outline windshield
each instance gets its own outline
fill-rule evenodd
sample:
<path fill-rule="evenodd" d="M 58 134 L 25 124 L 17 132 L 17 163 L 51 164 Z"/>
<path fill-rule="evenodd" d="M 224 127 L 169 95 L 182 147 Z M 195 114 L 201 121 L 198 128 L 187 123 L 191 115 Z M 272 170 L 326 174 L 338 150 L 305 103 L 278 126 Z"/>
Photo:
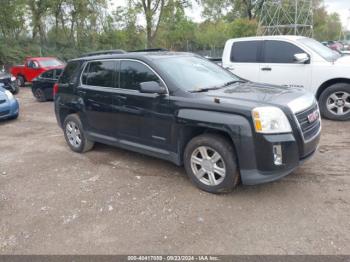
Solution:
<path fill-rule="evenodd" d="M 240 79 L 231 73 L 225 70 L 219 66 L 203 58 L 190 56 L 180 56 L 182 57 L 177 56 L 177 57 L 159 59 L 154 62 L 159 66 L 159 68 L 167 74 L 170 79 L 183 89 L 187 91 L 195 91 L 208 88 L 213 88 L 222 86 L 230 82 L 235 81 L 239 81 Z"/>
<path fill-rule="evenodd" d="M 338 59 L 338 58 L 342 56 L 338 53 L 325 46 L 319 42 L 313 39 L 309 38 L 300 38 L 302 39 L 298 39 L 298 41 L 305 45 L 321 56 L 326 60 L 330 62 L 332 62 Z"/>
<path fill-rule="evenodd" d="M 59 61 L 61 60 L 55 59 L 48 59 L 46 60 L 41 60 L 40 63 L 42 67 L 52 67 L 59 66 L 63 65 L 63 62 Z"/>

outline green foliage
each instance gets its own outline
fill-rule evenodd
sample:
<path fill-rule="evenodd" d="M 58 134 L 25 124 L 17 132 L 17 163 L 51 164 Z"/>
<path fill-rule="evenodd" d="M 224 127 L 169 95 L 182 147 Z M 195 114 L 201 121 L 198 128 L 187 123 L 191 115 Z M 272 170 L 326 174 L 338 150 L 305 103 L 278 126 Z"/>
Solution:
<path fill-rule="evenodd" d="M 240 18 L 235 20 L 229 24 L 229 38 L 255 36 L 257 31 L 258 25 L 257 21 L 255 20 L 250 20 L 246 18 Z"/>
<path fill-rule="evenodd" d="M 320 41 L 332 40 L 339 39 L 340 36 L 341 38 L 342 26 L 339 15 L 335 13 L 328 14 L 323 6 L 316 8 L 314 12 L 314 37 Z"/>

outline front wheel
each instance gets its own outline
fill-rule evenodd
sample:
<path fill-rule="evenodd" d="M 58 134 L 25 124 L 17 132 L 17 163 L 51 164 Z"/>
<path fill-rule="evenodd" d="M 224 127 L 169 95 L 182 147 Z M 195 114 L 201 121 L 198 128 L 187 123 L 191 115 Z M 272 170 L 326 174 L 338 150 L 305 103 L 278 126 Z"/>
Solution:
<path fill-rule="evenodd" d="M 65 120 L 63 125 L 64 131 L 64 135 L 67 143 L 71 149 L 73 151 L 79 153 L 83 153 L 88 151 L 92 149 L 95 143 L 87 139 L 84 133 L 83 127 L 79 117 L 75 114 L 71 115 L 67 116 Z"/>
<path fill-rule="evenodd" d="M 238 185 L 240 176 L 239 175 L 235 153 L 231 141 L 220 135 L 212 134 L 204 134 L 192 139 L 186 147 L 184 155 L 184 161 L 186 172 L 194 184 L 202 190 L 212 193 L 219 193 L 230 192 Z"/>
<path fill-rule="evenodd" d="M 37 100 L 37 101 L 41 102 L 45 102 L 47 100 L 44 92 L 41 88 L 36 88 L 33 93 L 34 93 L 34 95 Z"/>
<path fill-rule="evenodd" d="M 331 86 L 325 89 L 321 95 L 319 101 L 320 110 L 323 116 L 328 119 L 341 121 L 350 120 L 350 84 L 344 83 L 339 83 Z"/>
<path fill-rule="evenodd" d="M 24 77 L 20 76 L 17 76 L 17 81 L 16 79 L 17 83 L 17 86 L 20 87 L 24 87 L 25 85 L 25 81 Z"/>

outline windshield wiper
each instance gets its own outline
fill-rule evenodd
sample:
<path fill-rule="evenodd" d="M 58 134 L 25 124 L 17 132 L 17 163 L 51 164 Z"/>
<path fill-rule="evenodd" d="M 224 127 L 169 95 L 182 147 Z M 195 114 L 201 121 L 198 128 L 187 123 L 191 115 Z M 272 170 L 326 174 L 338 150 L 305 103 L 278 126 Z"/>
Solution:
<path fill-rule="evenodd" d="M 243 80 L 233 80 L 235 81 L 231 81 L 227 82 L 223 85 L 220 87 L 226 87 L 234 84 L 240 82 L 245 83 L 243 82 L 247 82 Z"/>
<path fill-rule="evenodd" d="M 206 88 L 202 88 L 189 91 L 192 93 L 194 93 L 207 92 L 212 90 L 216 90 L 224 88 L 236 83 L 241 82 L 246 82 L 242 80 L 233 80 L 235 81 L 230 81 L 223 84 L 223 85 Z"/>

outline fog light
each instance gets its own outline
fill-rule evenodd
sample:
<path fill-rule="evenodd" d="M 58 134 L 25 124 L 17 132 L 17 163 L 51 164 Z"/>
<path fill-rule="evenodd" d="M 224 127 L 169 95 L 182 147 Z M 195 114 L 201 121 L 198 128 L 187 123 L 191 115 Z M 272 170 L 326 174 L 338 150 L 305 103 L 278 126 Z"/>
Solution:
<path fill-rule="evenodd" d="M 279 166 L 283 164 L 282 152 L 282 148 L 281 145 L 274 145 L 273 148 L 274 164 L 277 166 Z"/>

